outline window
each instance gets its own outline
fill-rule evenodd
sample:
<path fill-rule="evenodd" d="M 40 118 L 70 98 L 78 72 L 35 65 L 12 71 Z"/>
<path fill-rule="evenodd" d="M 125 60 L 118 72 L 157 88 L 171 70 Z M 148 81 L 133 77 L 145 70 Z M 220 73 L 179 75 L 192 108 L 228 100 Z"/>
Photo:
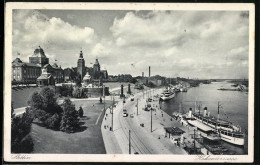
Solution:
<path fill-rule="evenodd" d="M 14 75 L 16 72 L 16 70 L 15 69 L 17 68 L 14 68 L 13 71 Z"/>

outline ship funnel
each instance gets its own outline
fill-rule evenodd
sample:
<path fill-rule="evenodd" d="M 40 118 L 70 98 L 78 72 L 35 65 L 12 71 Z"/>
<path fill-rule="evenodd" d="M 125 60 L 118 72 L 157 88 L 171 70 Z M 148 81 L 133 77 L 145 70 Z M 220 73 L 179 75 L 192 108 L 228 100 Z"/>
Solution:
<path fill-rule="evenodd" d="M 203 116 L 205 117 L 207 113 L 207 107 L 204 108 L 204 112 Z"/>
<path fill-rule="evenodd" d="M 192 117 L 192 108 L 189 109 L 188 117 Z"/>

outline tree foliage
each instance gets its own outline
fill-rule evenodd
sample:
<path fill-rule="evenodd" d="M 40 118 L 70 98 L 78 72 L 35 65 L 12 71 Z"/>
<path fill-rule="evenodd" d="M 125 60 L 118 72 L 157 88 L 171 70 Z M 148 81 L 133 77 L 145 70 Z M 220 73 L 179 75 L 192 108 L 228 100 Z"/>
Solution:
<path fill-rule="evenodd" d="M 17 116 L 12 118 L 11 129 L 11 152 L 14 153 L 29 153 L 33 151 L 33 141 L 30 135 L 31 127 L 31 125 L 33 118 L 29 109 L 26 109 L 26 112 L 20 117 Z"/>
<path fill-rule="evenodd" d="M 37 91 L 33 93 L 30 98 L 28 102 L 28 105 L 33 108 L 36 109 L 43 109 L 43 99 L 41 95 L 37 92 Z"/>
<path fill-rule="evenodd" d="M 77 111 L 75 110 L 75 106 L 76 105 L 72 104 L 71 100 L 67 98 L 68 99 L 65 99 L 62 106 L 63 108 L 62 118 L 60 128 L 60 130 L 68 133 L 72 133 L 78 130 L 80 127 L 79 119 Z"/>

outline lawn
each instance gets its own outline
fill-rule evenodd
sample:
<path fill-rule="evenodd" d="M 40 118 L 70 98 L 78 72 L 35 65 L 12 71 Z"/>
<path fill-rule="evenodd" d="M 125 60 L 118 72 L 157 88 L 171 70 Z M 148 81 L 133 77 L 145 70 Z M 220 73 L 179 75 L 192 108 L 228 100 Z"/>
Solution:
<path fill-rule="evenodd" d="M 31 134 L 33 138 L 34 142 L 34 153 L 58 153 L 63 154 L 67 153 L 74 154 L 104 154 L 106 153 L 104 145 L 103 138 L 101 132 L 101 125 L 104 115 L 103 111 L 104 107 L 104 104 L 100 104 L 98 101 L 82 100 L 78 100 L 73 102 L 78 110 L 78 106 L 82 106 L 84 112 L 84 116 L 81 120 L 83 129 L 81 132 L 72 133 L 70 134 L 59 131 L 55 131 L 33 124 Z M 112 105 L 112 101 L 106 101 L 106 108 Z"/>
<path fill-rule="evenodd" d="M 26 87 L 16 87 L 12 89 L 12 94 L 11 92 L 13 105 L 14 108 L 18 108 L 27 106 L 27 102 L 30 98 L 31 95 L 36 91 L 40 92 L 39 91 L 43 88 L 41 87 L 33 87 L 27 86 L 29 87 L 24 86 Z"/>

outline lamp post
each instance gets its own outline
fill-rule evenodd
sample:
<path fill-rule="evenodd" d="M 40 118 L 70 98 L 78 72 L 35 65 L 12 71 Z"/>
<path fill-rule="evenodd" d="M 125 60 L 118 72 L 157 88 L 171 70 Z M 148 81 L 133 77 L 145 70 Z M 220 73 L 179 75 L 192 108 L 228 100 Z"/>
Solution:
<path fill-rule="evenodd" d="M 112 127 L 111 128 L 113 133 L 113 112 L 114 100 L 114 95 L 113 97 L 112 110 Z"/>

